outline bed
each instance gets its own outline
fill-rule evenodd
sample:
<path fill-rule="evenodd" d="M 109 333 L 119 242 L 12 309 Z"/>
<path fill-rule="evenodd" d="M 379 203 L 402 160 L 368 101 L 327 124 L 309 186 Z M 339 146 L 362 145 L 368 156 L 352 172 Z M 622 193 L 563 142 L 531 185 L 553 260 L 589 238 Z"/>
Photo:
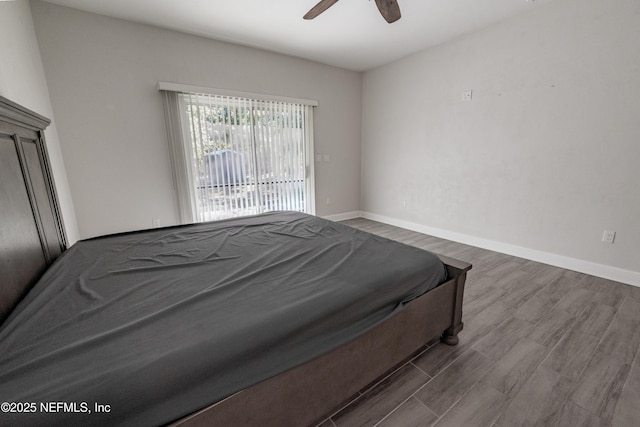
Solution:
<path fill-rule="evenodd" d="M 4 309 L 0 331 L 0 401 L 10 403 L 0 414 L 0 425 L 76 424 L 87 425 L 313 425 L 376 379 L 437 338 L 454 345 L 462 325 L 462 297 L 468 264 L 443 257 L 329 221 L 296 212 L 274 212 L 252 217 L 118 234 L 78 242 L 67 249 L 42 133 L 47 119 L 3 99 L 4 112 L 0 121 L 0 148 L 17 159 L 12 182 L 3 180 L 0 196 L 11 194 L 15 202 L 16 186 L 24 187 L 22 216 L 13 203 L 11 215 L 2 216 L 3 249 L 2 258 L 3 277 L 9 278 L 0 291 Z M 33 246 L 27 249 L 19 233 L 10 234 L 19 221 L 21 229 L 31 228 Z M 37 161 L 25 162 L 28 142 Z"/>

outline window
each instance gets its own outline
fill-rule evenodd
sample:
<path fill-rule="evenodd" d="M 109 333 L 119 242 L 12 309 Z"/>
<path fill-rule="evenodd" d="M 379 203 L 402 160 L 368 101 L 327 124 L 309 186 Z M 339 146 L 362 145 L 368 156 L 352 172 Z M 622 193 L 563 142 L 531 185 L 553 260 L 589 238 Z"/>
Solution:
<path fill-rule="evenodd" d="M 182 222 L 199 222 L 261 213 L 276 210 L 293 210 L 314 214 L 313 175 L 311 157 L 313 152 L 312 105 L 284 100 L 268 100 L 237 96 L 163 90 L 166 117 L 171 149 L 173 170 Z"/>

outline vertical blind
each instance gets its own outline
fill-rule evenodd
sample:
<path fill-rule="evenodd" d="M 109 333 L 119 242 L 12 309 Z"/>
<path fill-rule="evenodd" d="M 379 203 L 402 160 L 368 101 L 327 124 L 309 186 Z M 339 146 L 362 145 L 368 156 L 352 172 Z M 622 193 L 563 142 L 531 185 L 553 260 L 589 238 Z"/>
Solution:
<path fill-rule="evenodd" d="M 312 140 L 312 106 L 299 103 L 197 93 L 179 93 L 164 91 L 165 113 L 168 120 L 167 128 L 172 145 L 172 162 L 183 222 L 206 221 L 260 213 L 275 210 L 292 210 L 313 213 L 313 183 L 311 170 L 313 149 Z"/>

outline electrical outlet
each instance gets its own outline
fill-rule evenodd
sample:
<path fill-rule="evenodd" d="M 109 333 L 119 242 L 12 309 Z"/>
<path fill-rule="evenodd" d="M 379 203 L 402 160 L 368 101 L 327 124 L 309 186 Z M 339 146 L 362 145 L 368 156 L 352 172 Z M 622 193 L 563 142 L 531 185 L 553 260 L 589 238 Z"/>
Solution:
<path fill-rule="evenodd" d="M 463 92 L 461 97 L 462 101 L 471 101 L 472 99 L 472 90 L 467 90 Z"/>
<path fill-rule="evenodd" d="M 153 219 L 152 222 L 152 227 L 155 228 L 161 227 L 160 226 L 160 219 Z"/>
<path fill-rule="evenodd" d="M 613 231 L 606 230 L 603 232 L 602 241 L 603 242 L 613 244 L 615 239 L 616 233 L 617 232 Z"/>

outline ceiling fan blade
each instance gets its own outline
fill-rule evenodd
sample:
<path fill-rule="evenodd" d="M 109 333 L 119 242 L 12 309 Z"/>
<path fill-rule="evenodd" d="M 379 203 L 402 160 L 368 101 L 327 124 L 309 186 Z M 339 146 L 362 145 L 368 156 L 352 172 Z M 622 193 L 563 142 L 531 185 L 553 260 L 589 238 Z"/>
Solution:
<path fill-rule="evenodd" d="M 305 14 L 303 18 L 308 20 L 313 19 L 322 13 L 337 2 L 339 0 L 321 0 L 312 8 Z"/>
<path fill-rule="evenodd" d="M 392 23 L 400 19 L 401 15 L 400 9 L 397 0 L 376 0 L 376 4 L 380 12 L 384 18 L 388 23 Z"/>

